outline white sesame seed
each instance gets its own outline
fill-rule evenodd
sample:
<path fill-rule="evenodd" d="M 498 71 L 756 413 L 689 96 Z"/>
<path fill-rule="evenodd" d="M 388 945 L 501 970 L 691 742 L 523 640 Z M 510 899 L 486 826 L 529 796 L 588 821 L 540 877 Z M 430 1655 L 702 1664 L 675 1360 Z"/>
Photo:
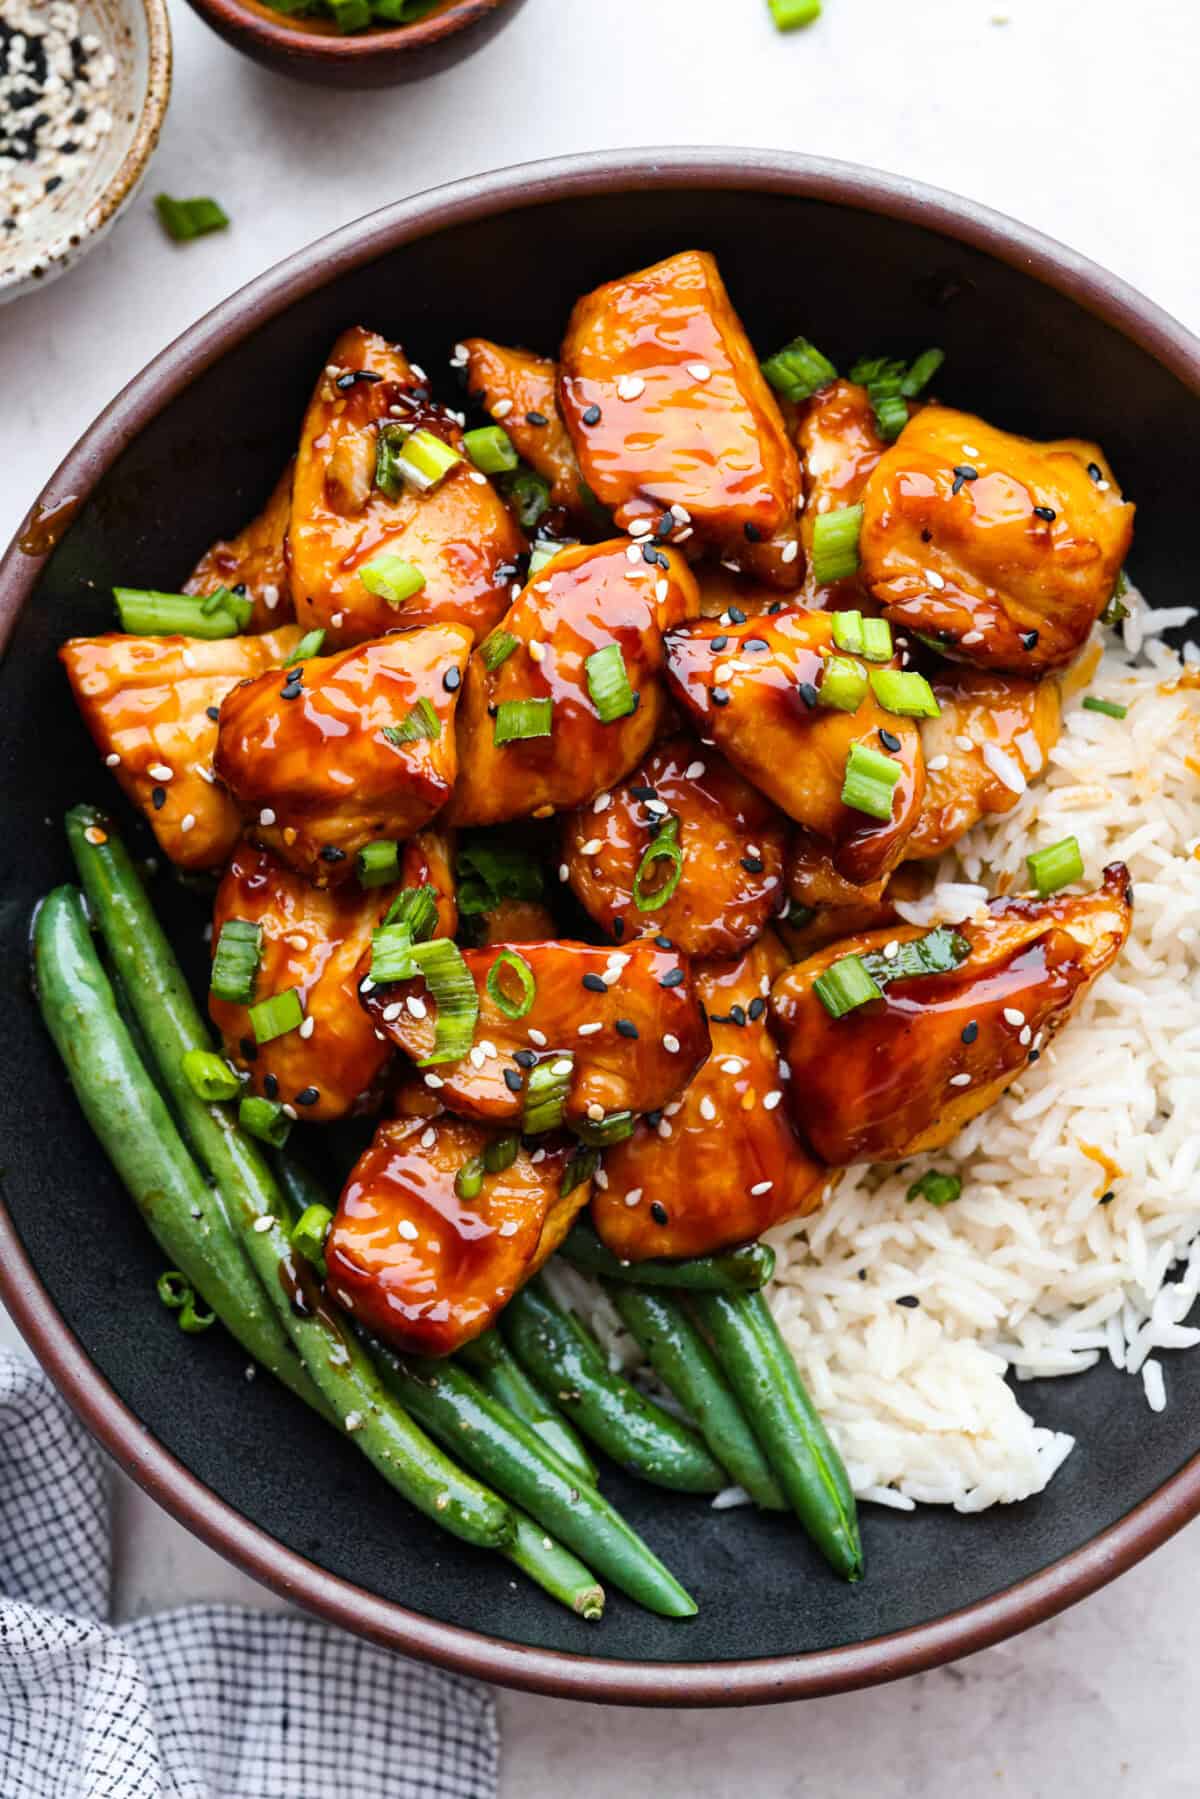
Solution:
<path fill-rule="evenodd" d="M 515 602 L 520 597 L 522 590 L 519 582 L 515 581 L 510 584 L 510 599 Z"/>
<path fill-rule="evenodd" d="M 646 384 L 642 377 L 635 375 L 625 375 L 618 380 L 616 390 L 619 398 L 625 401 L 635 400 L 643 394 Z"/>
<path fill-rule="evenodd" d="M 426 1018 L 428 1009 L 426 1002 L 417 995 L 409 995 L 405 1002 L 409 1014 L 414 1018 L 420 1020 Z"/>
<path fill-rule="evenodd" d="M 698 780 L 705 772 L 705 763 L 701 760 L 693 760 L 686 768 L 684 772 L 684 779 L 691 781 Z"/>
<path fill-rule="evenodd" d="M 298 1029 L 298 1034 L 302 1039 L 307 1040 L 312 1037 L 315 1027 L 315 1019 L 311 1017 L 306 1017 L 301 1023 Z"/>
<path fill-rule="evenodd" d="M 112 752 L 105 757 L 106 766 L 112 768 L 118 766 L 121 761 L 121 757 L 117 752 Z"/>
<path fill-rule="evenodd" d="M 456 342 L 453 348 L 453 354 L 451 360 L 451 366 L 463 366 L 469 361 L 469 352 L 465 344 L 461 342 Z"/>
<path fill-rule="evenodd" d="M 930 587 L 940 591 L 945 588 L 946 583 L 944 578 L 941 574 L 934 570 L 925 569 L 925 577 Z"/>
<path fill-rule="evenodd" d="M 532 1164 L 537 1165 L 544 1161 L 547 1153 L 544 1147 L 540 1147 L 531 1154 L 530 1160 Z"/>
<path fill-rule="evenodd" d="M 720 1064 L 722 1071 L 731 1074 L 735 1075 L 741 1072 L 743 1065 L 742 1059 L 736 1057 L 729 1057 Z"/>
<path fill-rule="evenodd" d="M 592 1036 L 602 1030 L 603 1026 L 601 1021 L 593 1021 L 578 1027 L 578 1035 L 582 1037 Z"/>
<path fill-rule="evenodd" d="M 1002 1014 L 1006 1022 L 1015 1027 L 1019 1027 L 1025 1024 L 1025 1014 L 1020 1009 L 1012 1007 L 1005 1007 Z"/>
<path fill-rule="evenodd" d="M 656 580 L 655 587 L 655 594 L 656 600 L 660 603 L 665 603 L 669 595 L 670 588 L 668 580 L 664 577 L 660 577 Z"/>
<path fill-rule="evenodd" d="M 516 1234 L 519 1228 L 519 1222 L 516 1220 L 507 1220 L 499 1226 L 498 1233 L 501 1237 L 510 1237 Z"/>
<path fill-rule="evenodd" d="M 483 1052 L 478 1046 L 473 1046 L 469 1053 L 469 1058 L 473 1066 L 478 1070 L 483 1068 L 486 1062 L 486 1058 Z"/>
<path fill-rule="evenodd" d="M 607 1190 L 609 1183 L 609 1177 L 601 1167 L 597 1167 L 594 1173 L 593 1178 L 598 1188 L 603 1191 Z"/>
<path fill-rule="evenodd" d="M 751 1196 L 758 1197 L 770 1192 L 774 1184 L 772 1180 L 767 1180 L 756 1183 L 749 1189 Z"/>
<path fill-rule="evenodd" d="M 884 946 L 883 951 L 884 958 L 888 960 L 892 960 L 898 955 L 900 946 L 897 940 L 891 940 Z"/>
<path fill-rule="evenodd" d="M 949 764 L 949 757 L 945 754 L 940 754 L 930 758 L 926 763 L 927 771 L 932 772 L 939 772 L 947 768 Z"/>
<path fill-rule="evenodd" d="M 281 1108 L 285 1115 L 286 1115 L 294 1121 L 299 1117 L 296 1109 L 292 1104 L 284 1103 Z"/>
<path fill-rule="evenodd" d="M 631 543 L 626 549 L 625 553 L 628 561 L 632 564 L 637 564 L 642 562 L 642 557 L 641 550 L 636 543 Z"/>
<path fill-rule="evenodd" d="M 760 979 L 759 988 L 760 994 L 764 997 L 769 995 L 771 984 L 770 977 L 764 974 Z"/>
<path fill-rule="evenodd" d="M 981 631 L 973 630 L 964 634 L 960 641 L 964 646 L 971 645 L 984 641 L 984 635 Z"/>
<path fill-rule="evenodd" d="M 339 611 L 332 615 L 330 621 L 332 627 L 336 628 L 340 628 L 344 621 L 345 615 L 344 611 Z"/>
<path fill-rule="evenodd" d="M 363 1428 L 366 1421 L 364 1415 L 358 1411 L 350 1411 L 344 1420 L 346 1431 L 353 1432 Z"/>
<path fill-rule="evenodd" d="M 253 1228 L 256 1233 L 264 1234 L 272 1229 L 276 1221 L 273 1214 L 263 1214 L 254 1221 Z"/>
<path fill-rule="evenodd" d="M 506 397 L 498 401 L 490 407 L 491 416 L 495 419 L 500 420 L 508 416 L 513 411 L 513 401 Z"/>
<path fill-rule="evenodd" d="M 691 516 L 688 510 L 681 503 L 672 503 L 669 509 L 673 518 L 678 525 L 684 526 L 691 522 Z"/>
<path fill-rule="evenodd" d="M 964 442 L 961 447 L 964 455 L 973 458 L 977 457 L 982 453 L 974 446 Z"/>
<path fill-rule="evenodd" d="M 629 1207 L 635 1207 L 640 1201 L 643 1194 L 643 1189 L 639 1187 L 629 1190 L 625 1196 L 625 1204 Z"/>
<path fill-rule="evenodd" d="M 1032 1028 L 1028 1025 L 1024 1025 L 1019 1034 L 1019 1041 L 1022 1046 L 1028 1046 L 1031 1044 L 1033 1035 Z"/>
<path fill-rule="evenodd" d="M 596 838 L 592 838 L 582 845 L 580 853 L 586 856 L 593 856 L 599 853 L 602 847 L 601 839 Z"/>
<path fill-rule="evenodd" d="M 558 873 L 558 877 L 561 883 L 566 883 L 569 878 L 569 869 L 567 863 L 563 863 L 559 865 Z"/>
<path fill-rule="evenodd" d="M 534 639 L 529 642 L 528 648 L 531 659 L 540 664 L 544 660 L 546 653 L 546 646 L 539 640 Z"/>
<path fill-rule="evenodd" d="M 194 813 L 189 812 L 183 816 L 180 822 L 180 826 L 181 832 L 187 833 L 193 829 L 196 823 L 196 819 Z"/>
<path fill-rule="evenodd" d="M 368 994 L 374 990 L 376 984 L 369 975 L 361 981 L 359 991 L 363 994 Z"/>
<path fill-rule="evenodd" d="M 424 1084 L 431 1089 L 436 1090 L 441 1089 L 445 1084 L 443 1078 L 429 1071 L 424 1077 Z"/>
<path fill-rule="evenodd" d="M 648 535 L 653 531 L 653 521 L 645 517 L 637 517 L 631 521 L 628 528 L 631 536 L 636 538 Z"/>
<path fill-rule="evenodd" d="M 714 1120 L 717 1115 L 716 1108 L 711 1098 L 706 1095 L 700 1100 L 698 1109 L 702 1118 L 708 1121 Z"/>
<path fill-rule="evenodd" d="M 736 672 L 736 665 L 727 661 L 716 664 L 713 673 L 716 683 L 724 683 L 731 679 Z"/>
<path fill-rule="evenodd" d="M 667 803 L 659 799 L 643 801 L 646 811 L 657 817 L 662 817 L 669 814 L 670 808 Z"/>
<path fill-rule="evenodd" d="M 673 1127 L 664 1117 L 659 1123 L 657 1127 L 657 1133 L 660 1139 L 666 1140 L 671 1138 L 673 1134 Z"/>
<path fill-rule="evenodd" d="M 469 473 L 469 477 L 473 484 L 480 485 L 488 485 L 488 478 L 482 471 L 472 470 Z"/>
<path fill-rule="evenodd" d="M 424 1130 L 419 1140 L 420 1146 L 426 1149 L 433 1147 L 437 1140 L 437 1131 L 431 1126 Z"/>
<path fill-rule="evenodd" d="M 782 1081 L 788 1081 L 791 1077 L 791 1072 L 789 1064 L 781 1058 L 777 1065 L 777 1077 Z"/>
<path fill-rule="evenodd" d="M 626 967 L 631 959 L 629 953 L 618 951 L 612 951 L 609 956 L 606 968 L 606 978 L 613 979 Z"/>
<path fill-rule="evenodd" d="M 707 382 L 711 378 L 712 370 L 708 364 L 699 361 L 685 365 L 688 373 L 699 383 Z"/>
<path fill-rule="evenodd" d="M 964 733 L 959 733 L 955 740 L 958 748 L 967 753 L 973 752 L 977 746 L 973 738 Z"/>
<path fill-rule="evenodd" d="M 207 784 L 211 785 L 216 783 L 216 777 L 212 768 L 202 764 L 198 764 L 195 770 L 196 774 Z"/>
<path fill-rule="evenodd" d="M 401 1002 L 397 1001 L 389 1004 L 383 1008 L 381 1016 L 385 1022 L 391 1022 L 401 1015 L 403 1008 Z"/>
<path fill-rule="evenodd" d="M 593 814 L 599 814 L 608 809 L 611 804 L 611 793 L 605 792 L 596 796 L 593 802 Z"/>
<path fill-rule="evenodd" d="M 781 554 L 780 559 L 783 564 L 790 564 L 796 560 L 799 552 L 799 544 L 797 540 L 791 540 L 784 545 Z"/>
<path fill-rule="evenodd" d="M 529 1038 L 537 1047 L 542 1048 L 546 1047 L 547 1040 L 545 1034 L 534 1027 L 530 1027 L 528 1031 Z"/>
<path fill-rule="evenodd" d="M 662 1046 L 669 1054 L 679 1054 L 680 1044 L 678 1039 L 673 1033 L 666 1033 L 662 1038 Z"/>
<path fill-rule="evenodd" d="M 570 1058 L 564 1057 L 551 1064 L 551 1073 L 560 1077 L 571 1073 L 573 1066 L 573 1062 Z M 535 1035 L 531 1030 L 530 1035 Z M 540 1040 L 545 1041 L 544 1037 Z"/>
<path fill-rule="evenodd" d="M 598 1122 L 602 1121 L 605 1115 L 603 1106 L 596 1102 L 589 1102 L 586 1111 L 586 1115 L 591 1122 Z"/>
<path fill-rule="evenodd" d="M 414 1241 L 418 1238 L 418 1229 L 410 1220 L 405 1219 L 398 1222 L 398 1235 L 407 1240 Z"/>
<path fill-rule="evenodd" d="M 266 807 L 260 811 L 259 820 L 260 825 L 267 827 L 274 825 L 276 821 L 276 813 L 272 808 Z"/>
<path fill-rule="evenodd" d="M 775 1089 L 764 1096 L 763 1103 L 764 1110 L 769 1111 L 776 1109 L 783 1099 L 783 1095 L 781 1090 Z"/>
<path fill-rule="evenodd" d="M 956 1087 L 962 1087 L 970 1085 L 972 1076 L 968 1073 L 965 1072 L 954 1075 L 950 1079 L 949 1085 Z"/>
<path fill-rule="evenodd" d="M 173 772 L 171 768 L 161 763 L 150 764 L 148 772 L 153 779 L 158 782 L 169 782 L 173 777 Z"/>

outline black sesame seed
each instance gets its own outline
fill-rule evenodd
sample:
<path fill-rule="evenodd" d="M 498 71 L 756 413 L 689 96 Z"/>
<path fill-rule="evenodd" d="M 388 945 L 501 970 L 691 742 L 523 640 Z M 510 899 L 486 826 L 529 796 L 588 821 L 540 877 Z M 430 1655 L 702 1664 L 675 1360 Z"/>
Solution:
<path fill-rule="evenodd" d="M 1087 472 L 1092 480 L 1097 483 L 1103 479 L 1103 472 L 1099 466 L 1094 462 L 1089 462 L 1087 466 Z"/>
<path fill-rule="evenodd" d="M 526 422 L 530 425 L 536 427 L 543 427 L 548 424 L 548 420 L 547 416 L 539 411 L 531 410 L 525 414 Z"/>
<path fill-rule="evenodd" d="M 256 1061 L 259 1053 L 256 1040 L 251 1037 L 243 1037 L 239 1043 L 239 1048 L 244 1059 L 251 1062 Z"/>
<path fill-rule="evenodd" d="M 1098 1203 L 1103 1205 L 1108 1204 L 1115 1198 L 1115 1191 L 1110 1189 L 1101 1196 Z"/>
<path fill-rule="evenodd" d="M 55 175 L 46 180 L 44 187 L 44 192 L 48 195 L 57 190 L 62 184 L 62 176 Z"/>
<path fill-rule="evenodd" d="M 659 1201 L 653 1201 L 650 1207 L 651 1215 L 655 1223 L 664 1227 L 668 1222 L 668 1214 L 665 1207 Z"/>
<path fill-rule="evenodd" d="M 498 707 L 496 703 L 490 702 L 487 707 L 487 712 L 490 717 L 495 718 L 498 714 Z"/>
<path fill-rule="evenodd" d="M 746 1013 L 744 1008 L 739 1004 L 734 1003 L 730 1008 L 730 1016 L 734 1024 L 740 1027 L 744 1027 L 746 1020 Z"/>
<path fill-rule="evenodd" d="M 359 383 L 375 384 L 383 379 L 381 374 L 363 369 L 344 371 L 336 380 L 335 384 L 341 391 L 347 391 Z"/>
<path fill-rule="evenodd" d="M 954 470 L 955 476 L 963 481 L 975 481 L 978 477 L 978 469 L 972 465 L 964 463 L 956 466 Z"/>
<path fill-rule="evenodd" d="M 165 803 L 166 797 L 166 790 L 161 786 L 155 786 L 152 790 L 151 795 L 152 805 L 156 811 L 161 809 Z"/>
<path fill-rule="evenodd" d="M 879 732 L 879 738 L 885 749 L 894 753 L 901 749 L 901 740 L 890 731 L 882 727 Z"/>
<path fill-rule="evenodd" d="M 415 402 L 425 403 L 430 399 L 431 395 L 430 390 L 427 386 L 421 385 L 411 389 L 410 394 L 406 397 Z"/>
<path fill-rule="evenodd" d="M 263 1081 L 264 1094 L 269 1099 L 274 1100 L 278 1097 L 279 1085 L 276 1075 L 272 1073 L 267 1073 Z"/>
<path fill-rule="evenodd" d="M 740 608 L 731 605 L 728 609 L 728 615 L 732 623 L 739 624 L 746 622 L 746 614 Z"/>
<path fill-rule="evenodd" d="M 306 1107 L 318 1103 L 320 1096 L 319 1088 L 309 1085 L 295 1095 L 295 1104 Z"/>
<path fill-rule="evenodd" d="M 582 976 L 582 986 L 589 991 L 599 993 L 608 993 L 608 986 L 602 977 L 594 973 L 588 972 Z"/>
<path fill-rule="evenodd" d="M 613 918 L 612 925 L 612 932 L 614 939 L 618 941 L 622 940 L 625 930 L 625 922 L 620 916 Z"/>
<path fill-rule="evenodd" d="M 913 1295 L 904 1295 L 898 1297 L 896 1301 L 897 1305 L 907 1308 L 915 1308 L 919 1306 L 920 1302 L 917 1296 Z"/>
<path fill-rule="evenodd" d="M 659 553 L 653 545 L 647 543 L 642 545 L 642 557 L 644 562 L 652 566 L 657 565 Z"/>
<path fill-rule="evenodd" d="M 281 699 L 291 701 L 301 697 L 302 693 L 302 688 L 300 683 L 283 685 L 280 694 Z"/>
<path fill-rule="evenodd" d="M 867 1271 L 865 1268 L 861 1268 L 858 1272 L 858 1279 L 865 1282 L 867 1278 Z"/>
<path fill-rule="evenodd" d="M 345 859 L 346 852 L 336 846 L 328 845 L 319 850 L 320 859 L 328 863 L 335 863 Z"/>
<path fill-rule="evenodd" d="M 504 1081 L 508 1089 L 514 1093 L 520 1093 L 523 1089 L 524 1083 L 523 1076 L 514 1068 L 505 1068 L 503 1072 Z"/>
<path fill-rule="evenodd" d="M 1038 505 L 1033 508 L 1034 515 L 1046 522 L 1054 522 L 1057 515 L 1055 509 L 1047 506 Z"/>
<path fill-rule="evenodd" d="M 742 649 L 747 652 L 766 652 L 769 648 L 768 641 L 760 637 L 752 637 L 743 642 Z"/>
<path fill-rule="evenodd" d="M 741 859 L 741 865 L 745 871 L 751 874 L 758 874 L 764 871 L 764 861 L 758 857 L 747 856 Z"/>
<path fill-rule="evenodd" d="M 979 1026 L 977 1020 L 971 1020 L 963 1029 L 961 1033 L 961 1041 L 965 1044 L 971 1044 L 977 1040 L 979 1033 Z"/>
<path fill-rule="evenodd" d="M 664 934 L 660 934 L 655 937 L 654 941 L 659 948 L 668 951 L 673 950 L 675 946 L 672 940 Z"/>
<path fill-rule="evenodd" d="M 808 682 L 799 682 L 798 687 L 798 693 L 805 706 L 811 709 L 818 704 L 818 694 L 816 686 Z"/>
<path fill-rule="evenodd" d="M 636 1024 L 629 1019 L 618 1018 L 615 1027 L 619 1034 L 626 1038 L 637 1039 L 639 1034 Z"/>
<path fill-rule="evenodd" d="M 534 1051 L 527 1049 L 521 1049 L 513 1052 L 513 1059 L 519 1067 L 526 1070 L 530 1069 L 536 1065 L 537 1057 Z"/>
<path fill-rule="evenodd" d="M 714 653 L 720 653 L 727 647 L 729 640 L 726 635 L 718 635 L 711 639 L 710 646 Z"/>
<path fill-rule="evenodd" d="M 629 790 L 632 797 L 641 801 L 657 801 L 658 793 L 656 787 L 645 785 L 632 786 Z"/>
<path fill-rule="evenodd" d="M 213 722 L 218 722 L 220 714 L 217 706 L 208 706 L 205 710 L 208 718 Z"/>
<path fill-rule="evenodd" d="M 748 520 L 744 525 L 743 529 L 745 538 L 749 541 L 756 543 L 762 541 L 762 534 L 759 528 Z"/>
<path fill-rule="evenodd" d="M 785 602 L 781 600 L 777 600 L 768 607 L 768 616 L 774 616 L 784 609 Z"/>
<path fill-rule="evenodd" d="M 932 541 L 932 532 L 927 528 L 923 528 L 921 532 L 921 541 L 924 543 L 928 543 Z"/>
<path fill-rule="evenodd" d="M 1041 1050 L 1033 1049 L 1029 1051 L 1028 1062 L 1032 1064 L 1040 1058 Z"/>
<path fill-rule="evenodd" d="M 675 520 L 673 514 L 669 511 L 664 511 L 659 517 L 655 525 L 654 536 L 660 540 L 668 538 L 675 528 Z"/>
<path fill-rule="evenodd" d="M 677 967 L 668 971 L 666 975 L 661 978 L 659 984 L 662 988 L 669 989 L 674 988 L 682 984 L 685 979 L 685 975 L 682 968 Z"/>
<path fill-rule="evenodd" d="M 647 1125 L 653 1129 L 657 1129 L 663 1118 L 663 1111 L 659 1109 L 647 1113 L 645 1116 Z"/>
<path fill-rule="evenodd" d="M 1039 634 L 1038 630 L 1034 629 L 1020 635 L 1020 641 L 1023 648 L 1027 651 L 1031 651 L 1037 645 L 1039 638 Z"/>
<path fill-rule="evenodd" d="M 731 696 L 727 688 L 719 686 L 714 686 L 711 692 L 711 697 L 714 704 L 722 707 L 728 704 Z"/>
<path fill-rule="evenodd" d="M 764 1014 L 766 1007 L 766 1002 L 763 997 L 757 996 L 750 1003 L 748 1010 L 748 1016 L 751 1021 L 756 1021 Z"/>
<path fill-rule="evenodd" d="M 591 404 L 582 413 L 582 422 L 586 425 L 593 425 L 599 422 L 601 418 L 601 407 L 597 404 Z"/>
<path fill-rule="evenodd" d="M 456 692 L 461 684 L 461 671 L 456 667 L 451 667 L 445 671 L 442 680 L 443 688 L 448 692 Z"/>

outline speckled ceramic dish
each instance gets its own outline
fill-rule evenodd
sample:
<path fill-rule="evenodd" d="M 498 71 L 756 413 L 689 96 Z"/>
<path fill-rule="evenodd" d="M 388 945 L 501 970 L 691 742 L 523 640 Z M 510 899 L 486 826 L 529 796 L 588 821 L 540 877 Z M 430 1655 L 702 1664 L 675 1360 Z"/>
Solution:
<path fill-rule="evenodd" d="M 171 87 L 171 37 L 165 0 L 74 0 L 80 30 L 57 45 L 66 79 L 57 92 L 60 112 L 54 113 L 54 96 L 17 109 L 11 97 L 0 94 L 0 135 L 19 145 L 12 167 L 0 169 L 0 304 L 31 291 L 64 273 L 102 237 L 137 190 L 153 152 L 166 112 Z M 7 49 L 29 13 L 45 24 L 48 10 L 40 0 L 0 0 L 0 45 Z M 57 72 L 53 44 L 48 58 L 43 48 L 47 40 L 30 35 L 22 52 L 22 76 L 36 92 L 44 69 Z"/>

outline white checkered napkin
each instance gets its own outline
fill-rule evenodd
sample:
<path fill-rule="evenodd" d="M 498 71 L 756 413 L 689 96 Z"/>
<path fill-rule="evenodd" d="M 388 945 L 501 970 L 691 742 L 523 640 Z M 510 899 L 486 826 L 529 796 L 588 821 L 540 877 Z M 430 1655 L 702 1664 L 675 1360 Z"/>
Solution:
<path fill-rule="evenodd" d="M 258 1613 L 227 1605 L 190 1607 L 114 1629 L 108 1625 L 110 1562 L 108 1503 L 99 1451 L 34 1362 L 0 1349 L 0 1794 L 3 1799 L 495 1799 L 498 1751 L 494 1710 L 488 1691 L 466 1680 L 420 1667 L 305 1618 Z"/>

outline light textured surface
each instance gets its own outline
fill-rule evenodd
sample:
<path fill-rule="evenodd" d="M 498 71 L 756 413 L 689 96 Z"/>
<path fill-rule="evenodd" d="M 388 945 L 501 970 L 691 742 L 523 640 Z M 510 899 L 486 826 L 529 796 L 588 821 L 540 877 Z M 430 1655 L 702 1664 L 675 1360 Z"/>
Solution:
<path fill-rule="evenodd" d="M 1067 241 L 1126 277 L 1194 326 L 1200 325 L 1200 238 L 1191 227 L 1200 14 L 1182 5 L 1132 11 L 1117 0 L 826 0 L 827 17 L 808 33 L 776 37 L 762 0 L 528 0 L 520 18 L 478 58 L 422 87 L 349 99 L 289 85 L 241 61 L 176 4 L 176 96 L 145 194 L 106 243 L 64 282 L 0 314 L 0 540 L 7 537 L 58 457 L 106 400 L 178 331 L 244 281 L 318 234 L 407 192 L 510 161 L 615 145 L 720 142 L 813 151 L 898 170 L 989 202 Z M 1025 1638 L 952 1669 L 873 1693 L 746 1714 L 617 1713 L 521 1696 L 503 1697 L 507 1799 L 605 1799 L 853 1794 L 950 1799 L 974 1789 L 1035 1799 L 1086 1791 L 1092 1799 L 1194 1793 L 1200 1723 L 1191 1695 L 1200 1634 L 1193 1594 L 1200 1538 L 1193 1529 L 1101 1596 Z M 124 1488 L 119 1508 L 118 1599 L 124 1616 L 197 1597 L 268 1601 L 267 1596 L 187 1536 L 136 1490 Z M 231 233 L 177 249 L 160 236 L 148 199 L 156 191 L 215 194 L 235 219 Z"/>

